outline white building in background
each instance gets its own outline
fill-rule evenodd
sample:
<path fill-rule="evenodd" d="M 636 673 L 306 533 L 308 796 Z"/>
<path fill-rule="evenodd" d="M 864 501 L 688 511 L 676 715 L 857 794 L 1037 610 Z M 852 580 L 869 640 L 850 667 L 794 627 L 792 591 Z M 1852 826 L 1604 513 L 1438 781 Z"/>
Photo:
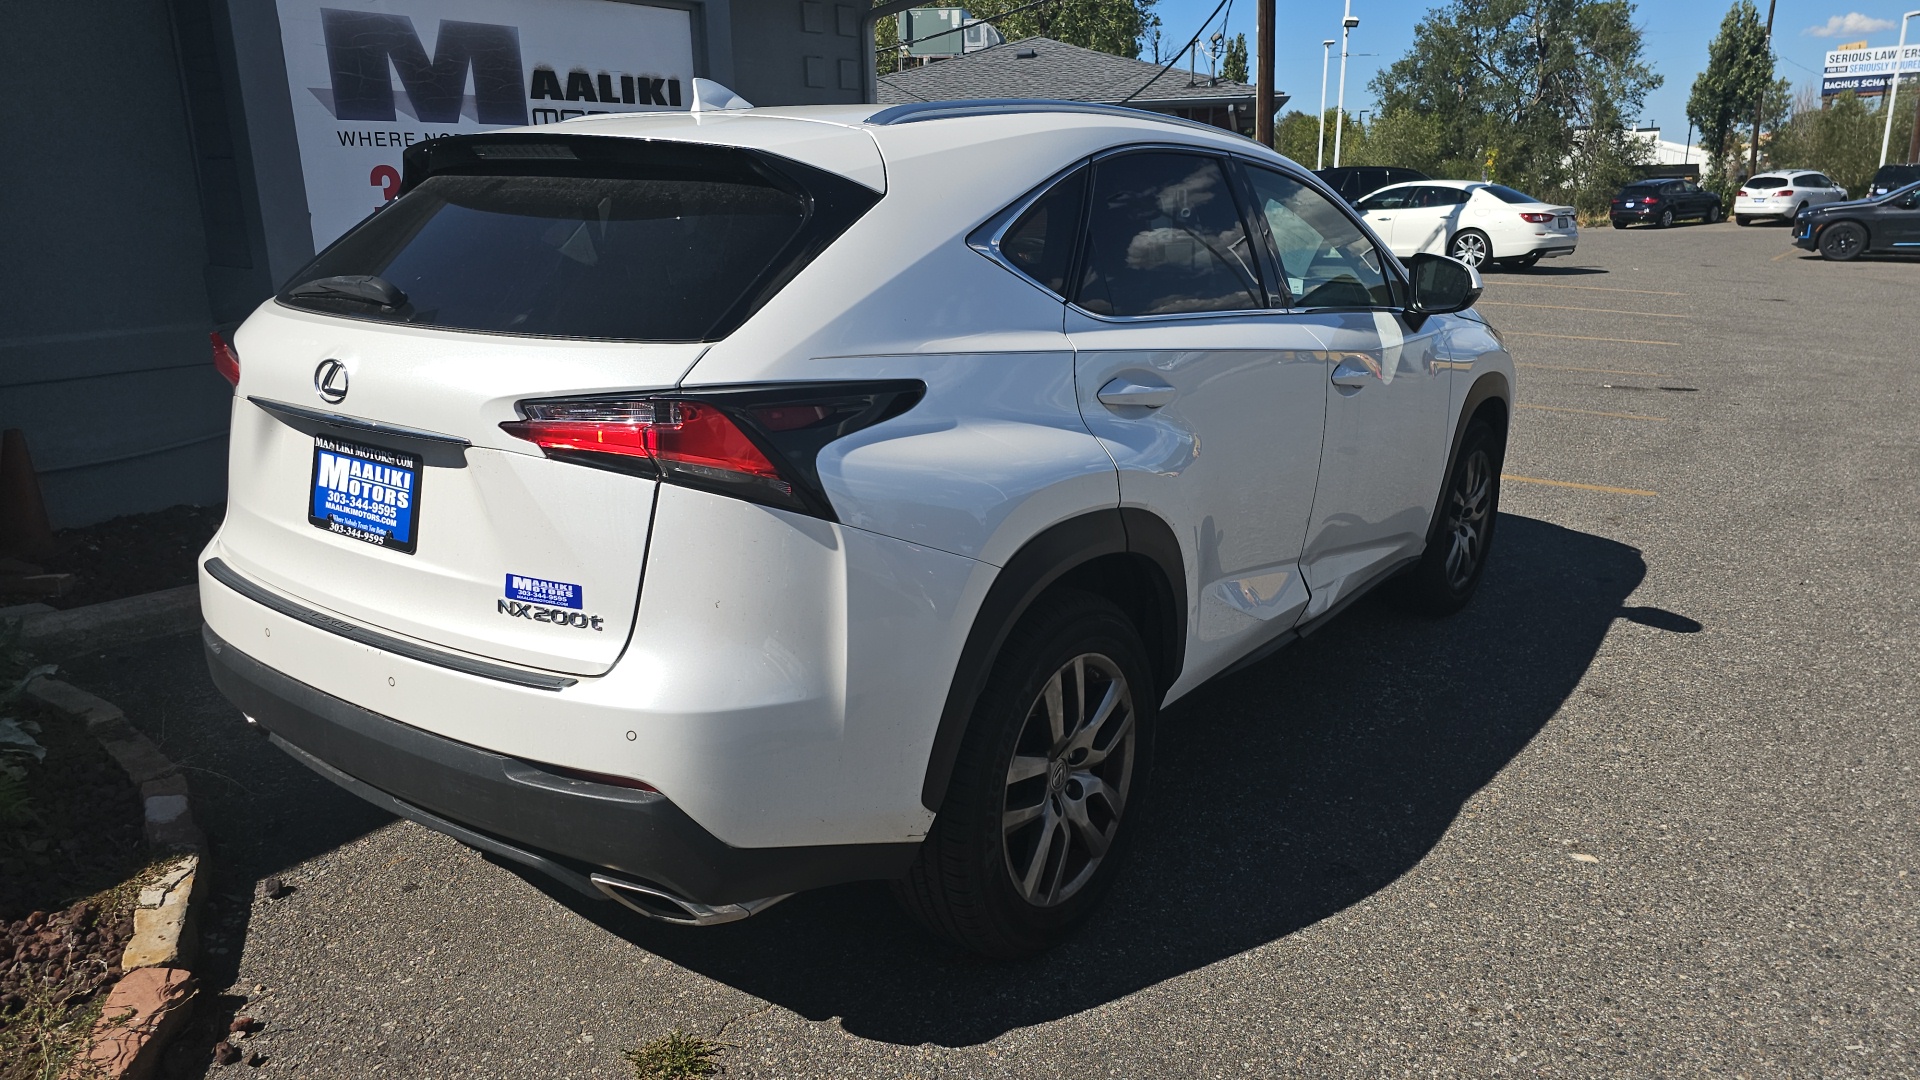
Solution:
<path fill-rule="evenodd" d="M 1662 129 L 1656 126 L 1632 129 L 1631 135 L 1649 145 L 1652 157 L 1648 164 L 1663 165 L 1705 165 L 1705 159 L 1700 147 L 1694 143 L 1676 142 L 1662 138 Z"/>

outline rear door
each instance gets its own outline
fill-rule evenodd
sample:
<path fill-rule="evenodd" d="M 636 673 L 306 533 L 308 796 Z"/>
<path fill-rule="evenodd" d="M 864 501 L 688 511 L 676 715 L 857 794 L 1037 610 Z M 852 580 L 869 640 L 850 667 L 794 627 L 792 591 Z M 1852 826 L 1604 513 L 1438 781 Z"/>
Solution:
<path fill-rule="evenodd" d="M 879 196 L 847 179 L 754 151 L 634 140 L 480 137 L 434 141 L 434 153 L 454 159 L 331 247 L 238 331 L 241 377 L 234 407 L 228 515 L 213 553 L 241 576 L 313 608 L 450 650 L 588 676 L 607 670 L 621 653 L 633 621 L 656 486 L 646 469 L 598 467 L 546 456 L 538 446 L 503 431 L 529 400 L 634 394 L 675 385 L 713 338 L 725 335 L 775 279 L 791 272 Z"/>
<path fill-rule="evenodd" d="M 1415 249 L 1409 248 L 1404 252 L 1395 237 L 1401 214 L 1409 209 L 1411 197 L 1416 188 L 1399 187 L 1374 193 L 1363 199 L 1357 205 L 1367 223 L 1380 237 L 1396 255 L 1411 255 Z"/>
<path fill-rule="evenodd" d="M 1171 523 L 1187 554 L 1193 607 L 1184 684 L 1207 677 L 1292 625 L 1309 600 L 1297 564 L 1313 503 L 1326 392 L 1319 342 L 1308 326 L 1273 305 L 1227 159 L 1200 153 L 1150 149 L 1111 156 L 1095 162 L 1086 233 L 1066 327 L 1075 348 L 1077 393 L 1086 423 L 1118 465 L 1121 503 L 1159 513 Z"/>

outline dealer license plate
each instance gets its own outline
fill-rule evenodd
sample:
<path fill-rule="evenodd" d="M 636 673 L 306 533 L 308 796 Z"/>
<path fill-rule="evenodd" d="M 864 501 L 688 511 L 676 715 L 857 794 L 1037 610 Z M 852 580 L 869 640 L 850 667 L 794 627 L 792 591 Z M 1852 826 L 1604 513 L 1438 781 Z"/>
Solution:
<path fill-rule="evenodd" d="M 409 554 L 416 550 L 421 471 L 420 457 L 411 454 L 349 443 L 316 434 L 308 521 L 317 527 L 353 539 Z"/>

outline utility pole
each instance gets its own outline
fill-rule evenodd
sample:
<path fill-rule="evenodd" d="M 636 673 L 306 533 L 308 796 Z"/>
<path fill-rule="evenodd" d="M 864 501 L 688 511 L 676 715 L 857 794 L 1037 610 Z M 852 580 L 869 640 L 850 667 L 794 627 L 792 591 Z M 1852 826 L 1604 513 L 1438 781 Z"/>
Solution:
<path fill-rule="evenodd" d="M 1324 140 L 1326 123 L 1325 110 L 1327 91 L 1327 80 L 1331 45 L 1336 44 L 1331 38 L 1323 41 L 1323 75 L 1318 116 L 1318 134 L 1315 170 L 1320 170 L 1324 163 Z"/>
<path fill-rule="evenodd" d="M 1275 25 L 1275 0 L 1258 0 L 1256 19 L 1256 46 L 1257 50 L 1255 140 L 1262 145 L 1270 147 L 1274 145 Z"/>
<path fill-rule="evenodd" d="M 1757 171 L 1758 144 L 1763 110 L 1765 101 L 1772 84 L 1771 29 L 1774 17 L 1775 0 L 1769 0 L 1769 6 L 1766 35 L 1766 47 L 1769 64 L 1766 79 L 1760 90 L 1755 103 L 1754 119 L 1747 176 L 1752 177 Z"/>
<path fill-rule="evenodd" d="M 1333 167 L 1340 168 L 1342 145 L 1345 77 L 1349 52 L 1348 38 L 1351 30 L 1359 25 L 1359 19 L 1351 15 L 1351 0 L 1347 0 L 1342 25 L 1342 64 L 1340 72 L 1335 119 L 1335 142 Z"/>

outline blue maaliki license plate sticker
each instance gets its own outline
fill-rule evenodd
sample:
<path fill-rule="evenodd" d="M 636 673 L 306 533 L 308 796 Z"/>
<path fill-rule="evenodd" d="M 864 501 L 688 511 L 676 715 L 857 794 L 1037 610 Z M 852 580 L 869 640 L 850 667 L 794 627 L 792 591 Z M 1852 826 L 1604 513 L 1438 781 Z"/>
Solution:
<path fill-rule="evenodd" d="M 504 595 L 507 599 L 523 601 L 547 606 L 579 610 L 583 609 L 583 591 L 580 585 L 510 573 L 505 575 Z"/>
<path fill-rule="evenodd" d="M 416 549 L 422 459 L 415 455 L 343 442 L 316 434 L 309 515 L 311 524 L 340 535 L 411 555 Z"/>

